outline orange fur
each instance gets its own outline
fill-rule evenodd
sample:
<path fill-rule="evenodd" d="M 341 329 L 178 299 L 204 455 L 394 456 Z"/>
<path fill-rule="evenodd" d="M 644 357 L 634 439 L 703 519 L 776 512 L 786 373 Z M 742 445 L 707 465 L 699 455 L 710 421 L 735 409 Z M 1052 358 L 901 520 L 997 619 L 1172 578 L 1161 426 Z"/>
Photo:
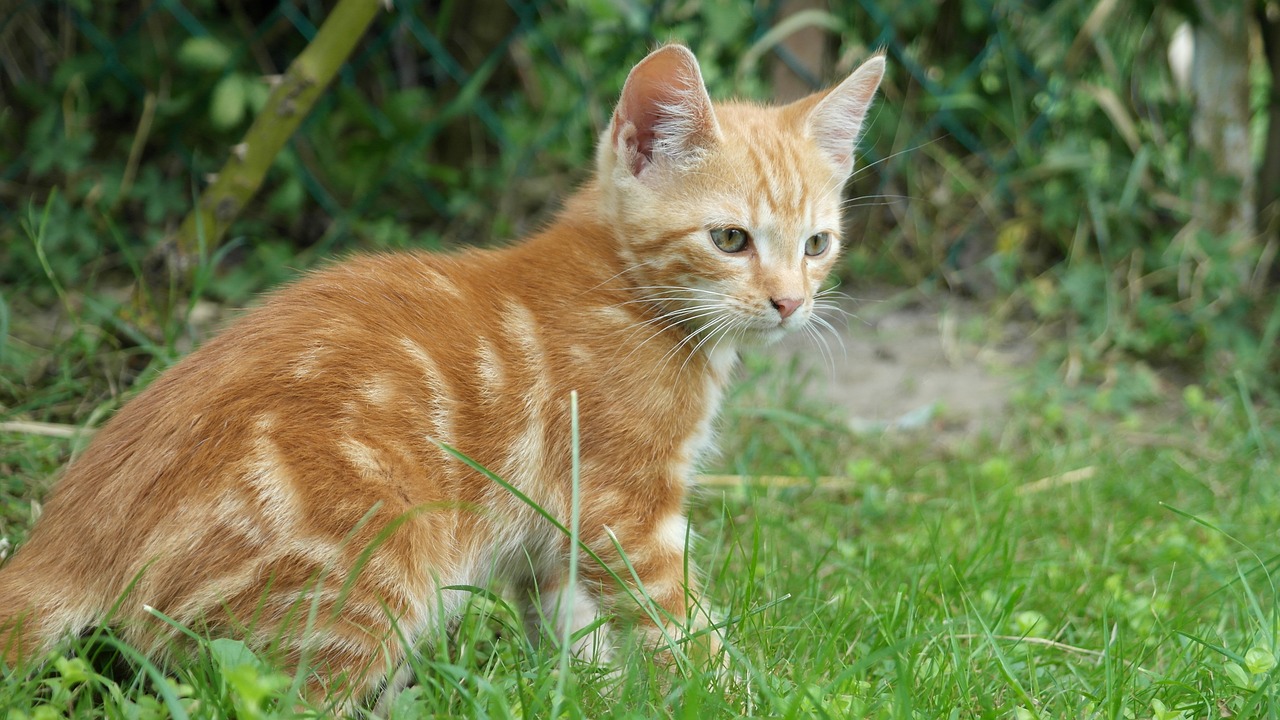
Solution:
<path fill-rule="evenodd" d="M 284 288 L 151 384 L 106 425 L 57 486 L 29 540 L 0 572 L 0 645 L 9 664 L 39 659 L 61 638 L 107 622 L 140 650 L 163 657 L 179 637 L 147 607 L 205 633 L 239 636 L 313 669 L 312 695 L 363 699 L 380 686 L 407 652 L 396 633 L 415 640 L 464 599 L 445 585 L 482 584 L 492 576 L 541 592 L 545 618 L 583 628 L 597 613 L 638 614 L 604 570 L 584 561 L 579 588 L 565 587 L 568 540 L 517 499 L 440 448 L 446 443 L 503 477 L 567 524 L 570 504 L 570 391 L 580 393 L 582 538 L 624 578 L 631 577 L 614 546 L 615 537 L 648 592 L 676 628 L 699 590 L 685 585 L 685 491 L 698 459 L 710 449 L 712 424 L 739 345 L 773 341 L 806 325 L 817 289 L 839 252 L 840 192 L 850 168 L 838 148 L 852 144 L 884 68 L 876 57 L 835 90 L 782 108 L 710 103 L 692 53 L 669 45 L 635 67 L 598 152 L 597 173 L 547 230 L 511 248 L 443 255 L 413 253 L 352 258 Z M 712 245 L 710 229 L 743 228 L 752 242 L 734 254 Z M 823 232 L 831 239 L 823 253 L 806 256 L 805 241 Z"/>

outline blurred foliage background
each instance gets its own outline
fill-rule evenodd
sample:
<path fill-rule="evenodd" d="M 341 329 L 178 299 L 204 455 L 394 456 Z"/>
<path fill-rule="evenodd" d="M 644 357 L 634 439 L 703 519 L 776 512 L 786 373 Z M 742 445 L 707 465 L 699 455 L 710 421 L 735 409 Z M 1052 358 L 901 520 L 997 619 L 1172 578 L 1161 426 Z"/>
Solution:
<path fill-rule="evenodd" d="M 5 0 L 0 15 L 0 409 L 68 420 L 181 351 L 202 303 L 242 306 L 261 290 L 342 252 L 409 247 L 441 248 L 508 241 L 537 226 L 589 171 L 594 145 L 630 66 L 657 43 L 680 40 L 696 50 L 713 93 L 783 101 L 828 85 L 879 47 L 889 52 L 890 72 L 863 144 L 863 167 L 848 188 L 850 249 L 841 273 L 847 284 L 902 284 L 976 296 L 987 303 L 994 323 L 1015 318 L 1043 327 L 1056 378 L 1068 383 L 1105 381 L 1115 368 L 1146 364 L 1233 387 L 1243 381 L 1267 395 L 1277 391 L 1276 232 L 1266 180 L 1277 3 L 1236 0 L 691 0 L 392 0 L 270 170 L 264 185 L 221 246 L 202 257 L 197 293 L 171 302 L 176 314 L 141 307 L 167 242 L 266 100 L 272 81 L 305 46 L 334 4 L 326 0 Z M 1245 70 L 1245 153 L 1207 149 L 1192 130 L 1204 109 L 1205 63 L 1234 63 Z M 1204 33 L 1238 21 L 1245 35 L 1225 60 L 1204 53 Z M 81 352 L 47 358 L 64 316 L 76 316 Z M 84 387 L 82 366 L 102 363 L 102 349 L 116 350 L 95 387 Z M 66 400 L 30 394 L 41 375 L 69 379 L 45 385 Z M 1178 61 L 1188 27 L 1200 53 Z M 1223 157 L 1251 168 L 1249 178 L 1233 176 Z M 1217 222 L 1244 207 L 1247 223 Z"/>

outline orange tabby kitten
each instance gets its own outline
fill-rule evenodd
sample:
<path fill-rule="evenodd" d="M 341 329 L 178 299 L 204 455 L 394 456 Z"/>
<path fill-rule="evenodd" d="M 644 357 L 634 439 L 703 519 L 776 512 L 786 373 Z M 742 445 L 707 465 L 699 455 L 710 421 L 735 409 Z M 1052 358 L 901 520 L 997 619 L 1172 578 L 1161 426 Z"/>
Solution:
<path fill-rule="evenodd" d="M 142 651 L 165 657 L 181 637 L 151 609 L 201 633 L 245 637 L 257 647 L 272 647 L 284 663 L 311 667 L 309 699 L 356 703 L 405 679 L 407 645 L 457 612 L 467 595 L 445 587 L 499 579 L 536 594 L 557 635 L 592 624 L 600 614 L 636 616 L 650 642 L 706 621 L 685 572 L 686 494 L 697 461 L 711 447 L 713 422 L 740 345 L 776 341 L 810 322 L 816 292 L 841 248 L 841 190 L 852 169 L 854 145 L 883 73 L 884 58 L 873 57 L 836 88 L 779 108 L 709 101 L 695 57 L 684 47 L 667 45 L 632 69 L 598 151 L 596 174 L 545 232 L 509 249 L 440 254 L 413 253 L 356 258 L 317 272 L 280 291 L 165 374 L 116 414 L 66 472 L 29 539 L 0 573 L 0 646 L 9 665 L 40 659 L 64 638 L 106 622 Z M 570 391 L 580 393 L 581 537 L 620 577 L 632 580 L 618 547 L 660 612 L 646 616 L 601 566 L 584 558 L 576 587 L 567 587 L 569 540 L 513 494 L 442 449 L 448 444 L 496 473 L 567 525 L 571 499 Z M 574 650 L 597 659 L 609 654 L 603 624 Z"/>

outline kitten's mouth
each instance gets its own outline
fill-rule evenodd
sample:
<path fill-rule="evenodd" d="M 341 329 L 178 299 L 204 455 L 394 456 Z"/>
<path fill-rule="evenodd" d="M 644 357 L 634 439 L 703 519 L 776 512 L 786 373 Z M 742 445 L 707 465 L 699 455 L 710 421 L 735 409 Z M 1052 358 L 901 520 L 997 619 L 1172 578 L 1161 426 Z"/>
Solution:
<path fill-rule="evenodd" d="M 800 330 L 807 325 L 810 319 L 809 315 L 800 316 L 800 313 L 779 319 L 775 327 L 783 332 L 788 333 Z"/>
<path fill-rule="evenodd" d="M 693 325 L 696 334 L 704 334 L 709 337 L 718 338 L 722 337 L 733 344 L 749 346 L 764 346 L 774 344 L 786 337 L 799 331 L 808 324 L 809 318 L 807 314 L 802 318 L 798 312 L 785 318 L 769 317 L 756 312 L 744 312 L 740 311 L 728 316 L 721 316 L 722 321 L 713 320 Z"/>
<path fill-rule="evenodd" d="M 805 323 L 789 322 L 784 320 L 777 323 L 753 327 L 749 333 L 745 333 L 744 344 L 758 345 L 762 346 L 774 344 L 798 330 Z"/>

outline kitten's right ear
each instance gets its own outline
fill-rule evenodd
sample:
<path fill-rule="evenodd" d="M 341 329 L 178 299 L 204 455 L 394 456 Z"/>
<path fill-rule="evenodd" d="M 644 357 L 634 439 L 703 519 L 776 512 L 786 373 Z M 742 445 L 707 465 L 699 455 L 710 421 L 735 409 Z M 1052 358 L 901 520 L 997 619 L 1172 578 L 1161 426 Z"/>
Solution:
<path fill-rule="evenodd" d="M 626 81 L 611 123 L 610 138 L 620 163 L 638 178 L 649 167 L 663 163 L 682 168 L 694 163 L 719 136 L 719 129 L 697 60 L 691 51 L 681 45 L 668 45 L 653 52 L 632 69 Z"/>

